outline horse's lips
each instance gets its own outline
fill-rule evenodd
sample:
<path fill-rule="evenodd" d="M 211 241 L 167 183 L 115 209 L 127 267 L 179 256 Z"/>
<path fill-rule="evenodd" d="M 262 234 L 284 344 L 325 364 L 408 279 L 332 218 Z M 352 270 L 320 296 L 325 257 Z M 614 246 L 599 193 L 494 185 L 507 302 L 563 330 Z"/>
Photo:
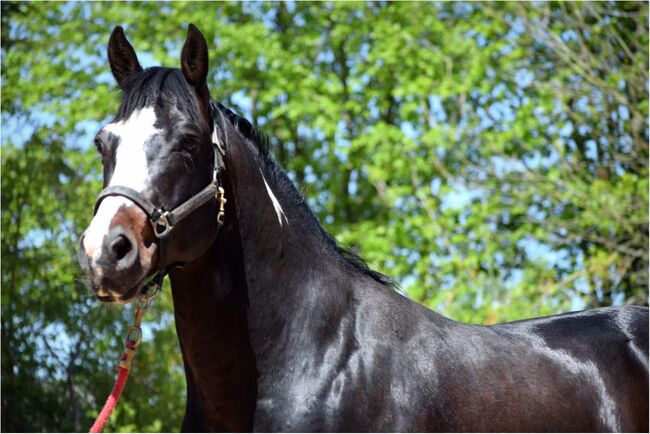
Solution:
<path fill-rule="evenodd" d="M 107 303 L 123 304 L 127 304 L 134 300 L 137 295 L 142 290 L 143 284 L 146 279 L 146 277 L 139 281 L 136 285 L 124 293 L 120 294 L 113 295 L 114 291 L 109 291 L 109 295 L 100 295 L 96 293 L 96 297 L 102 302 Z"/>
<path fill-rule="evenodd" d="M 102 288 L 91 283 L 92 288 L 94 289 L 96 298 L 102 302 L 106 303 L 123 304 L 127 304 L 134 300 L 142 291 L 145 283 L 150 277 L 149 271 L 133 286 L 128 291 L 121 291 L 111 288 Z M 157 261 L 158 243 L 152 243 L 148 248 L 150 254 L 149 261 L 145 263 L 148 269 L 153 259 Z"/>

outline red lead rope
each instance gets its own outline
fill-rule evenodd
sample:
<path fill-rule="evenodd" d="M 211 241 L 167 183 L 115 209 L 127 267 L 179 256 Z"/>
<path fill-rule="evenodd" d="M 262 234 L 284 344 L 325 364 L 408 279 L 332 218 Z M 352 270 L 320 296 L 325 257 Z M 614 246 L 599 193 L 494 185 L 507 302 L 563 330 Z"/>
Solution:
<path fill-rule="evenodd" d="M 95 422 L 90 429 L 89 433 L 102 433 L 104 426 L 114 409 L 119 400 L 124 387 L 128 378 L 129 370 L 118 365 L 118 376 L 112 390 Z"/>
<path fill-rule="evenodd" d="M 137 308 L 133 325 L 128 329 L 124 351 L 121 353 L 119 363 L 117 367 L 118 376 L 114 386 L 101 411 L 96 420 L 90 429 L 89 433 L 99 433 L 103 431 L 105 425 L 116 406 L 119 400 L 127 380 L 129 372 L 138 347 L 141 341 L 142 333 L 140 326 L 143 314 L 151 307 L 152 300 L 159 294 L 162 279 L 158 282 L 154 282 L 155 290 L 151 296 L 146 296 L 146 291 L 137 301 Z"/>

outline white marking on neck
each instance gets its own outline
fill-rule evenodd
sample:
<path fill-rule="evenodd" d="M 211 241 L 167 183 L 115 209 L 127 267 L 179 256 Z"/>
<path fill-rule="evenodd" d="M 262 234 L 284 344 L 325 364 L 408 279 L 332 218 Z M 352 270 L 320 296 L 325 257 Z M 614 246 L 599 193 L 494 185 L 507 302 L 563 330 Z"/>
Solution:
<path fill-rule="evenodd" d="M 156 117 L 153 107 L 148 107 L 134 112 L 128 119 L 118 122 L 109 124 L 103 128 L 119 138 L 119 140 L 115 154 L 115 168 L 110 180 L 107 185 L 111 186 L 116 185 L 126 186 L 142 193 L 151 184 L 145 148 L 145 143 L 154 135 L 162 131 L 155 127 Z M 121 196 L 112 196 L 104 199 L 101 203 L 96 214 L 85 232 L 83 241 L 86 252 L 95 262 L 101 257 L 103 240 L 110 230 L 110 224 L 116 214 L 121 207 L 137 206 L 131 201 Z"/>
<path fill-rule="evenodd" d="M 212 143 L 217 146 L 222 153 L 223 155 L 224 151 L 221 141 L 219 139 L 218 134 L 217 127 L 216 123 L 213 124 Z"/>
<path fill-rule="evenodd" d="M 279 202 L 269 186 L 260 168 L 261 174 L 268 194 L 272 202 L 273 206 L 278 218 L 279 223 L 281 227 L 283 226 L 282 217 L 288 225 L 288 220 Z"/>

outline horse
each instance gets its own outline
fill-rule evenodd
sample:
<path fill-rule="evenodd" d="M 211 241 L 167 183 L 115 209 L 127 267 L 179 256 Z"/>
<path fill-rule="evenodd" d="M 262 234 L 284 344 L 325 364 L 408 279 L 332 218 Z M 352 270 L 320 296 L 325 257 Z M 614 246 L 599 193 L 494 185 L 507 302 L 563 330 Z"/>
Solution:
<path fill-rule="evenodd" d="M 488 326 L 458 323 L 398 294 L 389 278 L 373 270 L 327 235 L 268 148 L 268 140 L 251 123 L 213 100 L 207 86 L 208 45 L 200 31 L 190 23 L 180 58 L 180 68 L 142 67 L 121 26 L 113 29 L 108 46 L 109 66 L 123 94 L 117 116 L 99 131 L 94 141 L 103 162 L 105 188 L 97 200 L 94 216 L 79 240 L 78 259 L 99 301 L 125 304 L 137 297 L 153 276 L 169 275 L 177 330 L 187 383 L 186 411 L 181 427 L 182 431 L 476 431 L 648 431 L 648 308 L 631 306 L 603 308 Z"/>

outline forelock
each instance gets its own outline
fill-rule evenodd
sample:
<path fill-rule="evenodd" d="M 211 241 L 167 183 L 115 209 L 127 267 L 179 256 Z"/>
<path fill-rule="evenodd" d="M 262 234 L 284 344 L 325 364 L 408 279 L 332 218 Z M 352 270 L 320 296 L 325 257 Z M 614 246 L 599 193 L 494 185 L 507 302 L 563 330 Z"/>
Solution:
<path fill-rule="evenodd" d="M 180 69 L 174 68 L 151 67 L 144 70 L 132 77 L 124 84 L 121 105 L 113 122 L 123 121 L 130 118 L 133 113 L 146 107 L 162 107 L 171 106 L 188 116 L 193 123 L 201 124 L 205 122 L 199 108 L 197 98 L 187 83 Z"/>

